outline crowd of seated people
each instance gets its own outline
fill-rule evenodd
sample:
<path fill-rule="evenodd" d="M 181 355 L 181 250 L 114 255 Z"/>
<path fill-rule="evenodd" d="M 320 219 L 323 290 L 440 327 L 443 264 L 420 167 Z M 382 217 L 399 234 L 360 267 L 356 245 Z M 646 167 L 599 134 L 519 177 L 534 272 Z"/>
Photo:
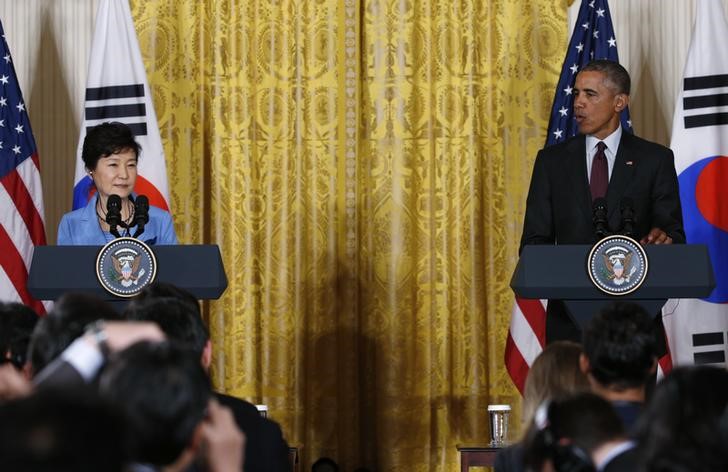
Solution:
<path fill-rule="evenodd" d="M 39 318 L 24 305 L 0 303 L 0 348 L 4 353 L 0 371 L 0 456 L 3 470 L 42 471 L 74 471 L 165 472 L 290 471 L 289 449 L 277 423 L 260 415 L 254 405 L 237 398 L 214 392 L 209 377 L 212 345 L 197 300 L 186 291 L 164 284 L 151 284 L 120 313 L 105 302 L 89 295 L 67 294 L 60 298 L 46 316 Z"/>
<path fill-rule="evenodd" d="M 540 405 L 528 416 L 524 436 L 516 445 L 500 451 L 494 465 L 496 472 L 550 471 L 565 472 L 617 471 L 676 472 L 728 470 L 728 370 L 723 366 L 685 366 L 676 368 L 650 389 L 657 367 L 657 334 L 650 318 L 640 306 L 626 302 L 617 302 L 609 305 L 591 320 L 584 333 L 581 352 L 576 354 L 582 381 L 542 382 L 547 365 L 554 365 L 554 350 L 564 348 L 557 343 L 549 345 L 535 361 L 527 379 L 532 388 L 525 392 L 524 408 L 533 403 L 528 397 L 536 398 Z M 574 354 L 569 359 L 561 358 L 558 371 L 562 377 L 572 371 Z M 584 382 L 590 391 L 583 390 Z"/>
<path fill-rule="evenodd" d="M 0 455 L 4 470 L 45 471 L 193 472 L 198 471 L 290 471 L 287 445 L 278 424 L 259 415 L 254 404 L 214 391 L 209 378 L 212 345 L 197 302 L 189 293 L 166 284 L 151 284 L 120 313 L 106 303 L 89 295 L 69 294 L 59 299 L 47 316 L 40 318 L 23 305 L 0 302 Z M 502 450 L 495 463 L 495 471 L 647 471 L 728 471 L 728 369 L 714 366 L 689 366 L 676 368 L 658 383 L 651 394 L 646 393 L 657 367 L 656 341 L 650 318 L 638 305 L 615 302 L 593 319 L 585 331 L 583 343 L 557 342 L 548 346 L 530 369 L 524 400 L 525 433 L 517 445 Z M 327 458 L 315 462 L 315 469 L 336 470 L 335 462 Z"/>

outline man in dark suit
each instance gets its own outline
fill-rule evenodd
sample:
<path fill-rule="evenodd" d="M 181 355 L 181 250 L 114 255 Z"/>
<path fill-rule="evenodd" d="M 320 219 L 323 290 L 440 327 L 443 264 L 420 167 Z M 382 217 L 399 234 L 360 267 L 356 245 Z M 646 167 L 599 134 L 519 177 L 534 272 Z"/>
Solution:
<path fill-rule="evenodd" d="M 579 363 L 580 369 L 588 379 L 592 391 L 610 402 L 619 416 L 626 431 L 632 433 L 645 404 L 649 382 L 653 384 L 657 366 L 657 338 L 652 319 L 645 310 L 636 304 L 627 302 L 614 302 L 604 308 L 601 312 L 591 319 L 584 332 L 583 349 Z"/>
<path fill-rule="evenodd" d="M 211 363 L 212 347 L 207 328 L 203 322 L 197 300 L 189 293 L 179 288 L 163 283 L 155 283 L 144 288 L 137 297 L 130 302 L 125 311 L 125 316 L 130 320 L 155 322 L 170 340 L 175 341 L 191 349 L 200 360 L 205 370 L 208 371 Z M 288 446 L 284 438 L 280 427 L 276 422 L 262 417 L 254 405 L 241 399 L 217 392 L 213 392 L 218 402 L 232 411 L 236 422 L 246 437 L 244 471 L 249 472 L 265 471 L 270 472 L 286 472 L 290 470 L 288 455 Z"/>
<path fill-rule="evenodd" d="M 685 242 L 674 157 L 670 149 L 637 137 L 622 129 L 619 114 L 629 105 L 630 79 L 626 70 L 615 61 L 599 60 L 587 64 L 578 74 L 574 89 L 574 114 L 580 134 L 564 142 L 542 149 L 538 154 L 534 165 L 528 197 L 521 246 L 532 244 L 591 244 L 596 242 L 593 218 L 593 201 L 605 197 L 607 204 L 607 222 L 611 231 L 620 231 L 622 217 L 620 206 L 631 205 L 633 212 L 633 236 L 643 244 L 668 244 Z M 561 301 L 551 300 L 547 307 L 546 342 L 562 339 L 580 341 L 581 334 Z"/>

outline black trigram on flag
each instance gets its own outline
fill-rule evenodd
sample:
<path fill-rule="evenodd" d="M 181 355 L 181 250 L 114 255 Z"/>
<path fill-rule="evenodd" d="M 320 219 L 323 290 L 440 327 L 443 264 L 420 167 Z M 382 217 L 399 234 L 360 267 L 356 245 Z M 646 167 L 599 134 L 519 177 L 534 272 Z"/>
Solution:
<path fill-rule="evenodd" d="M 87 127 L 87 131 L 94 125 L 106 121 L 121 121 L 128 125 L 136 136 L 147 135 L 146 112 L 146 106 L 144 102 L 145 93 L 143 84 L 111 86 L 86 89 L 86 100 L 85 117 L 88 122 L 95 122 Z"/>
<path fill-rule="evenodd" d="M 709 332 L 705 333 L 697 333 L 692 335 L 693 352 L 694 364 L 724 364 L 726 360 L 726 333 L 720 332 Z"/>
<path fill-rule="evenodd" d="M 683 108 L 686 114 L 684 121 L 685 129 L 728 124 L 728 108 L 724 111 L 720 111 L 720 107 L 728 107 L 728 93 L 724 93 L 727 89 L 720 89 L 728 86 L 728 74 L 685 78 L 684 83 Z M 692 110 L 696 110 L 699 114 L 686 115 Z"/>

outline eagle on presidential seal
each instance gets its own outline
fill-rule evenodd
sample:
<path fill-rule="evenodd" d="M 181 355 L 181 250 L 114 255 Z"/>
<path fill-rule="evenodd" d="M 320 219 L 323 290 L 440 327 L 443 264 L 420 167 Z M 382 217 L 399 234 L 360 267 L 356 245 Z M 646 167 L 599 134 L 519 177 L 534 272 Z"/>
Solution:
<path fill-rule="evenodd" d="M 145 272 L 144 268 L 140 270 L 140 266 L 142 261 L 142 255 L 140 254 L 133 255 L 127 254 L 120 255 L 122 256 L 111 255 L 112 263 L 114 271 L 114 279 L 124 287 L 129 287 L 137 284 L 139 279 L 144 276 Z"/>
<path fill-rule="evenodd" d="M 609 273 L 607 277 L 614 285 L 619 286 L 630 282 L 630 279 L 638 269 L 632 263 L 633 253 L 628 249 L 622 246 L 613 246 L 605 251 L 603 255 L 605 266 Z"/>

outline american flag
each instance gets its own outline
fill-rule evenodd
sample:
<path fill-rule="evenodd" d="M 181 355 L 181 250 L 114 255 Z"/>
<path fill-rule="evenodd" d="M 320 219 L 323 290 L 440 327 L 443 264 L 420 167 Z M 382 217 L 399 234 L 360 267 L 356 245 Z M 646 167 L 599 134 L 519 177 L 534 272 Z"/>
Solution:
<path fill-rule="evenodd" d="M 0 230 L 0 301 L 18 301 L 30 306 L 39 313 L 45 313 L 45 306 L 31 297 L 27 289 L 27 282 L 34 246 L 46 244 L 44 224 L 44 214 L 38 155 L 25 105 L 15 72 L 12 58 L 0 22 L 0 141 Z"/>
<path fill-rule="evenodd" d="M 578 131 L 577 123 L 573 118 L 573 92 L 576 76 L 580 69 L 591 61 L 598 59 L 607 59 L 618 62 L 617 44 L 607 0 L 582 0 L 555 94 L 549 124 L 546 145 L 556 144 L 576 135 Z M 510 326 L 505 348 L 505 365 L 515 385 L 522 394 L 526 376 L 531 365 L 545 345 L 545 301 L 517 299 L 512 310 Z M 622 112 L 621 119 L 623 129 L 631 132 L 632 128 L 628 108 Z"/>

